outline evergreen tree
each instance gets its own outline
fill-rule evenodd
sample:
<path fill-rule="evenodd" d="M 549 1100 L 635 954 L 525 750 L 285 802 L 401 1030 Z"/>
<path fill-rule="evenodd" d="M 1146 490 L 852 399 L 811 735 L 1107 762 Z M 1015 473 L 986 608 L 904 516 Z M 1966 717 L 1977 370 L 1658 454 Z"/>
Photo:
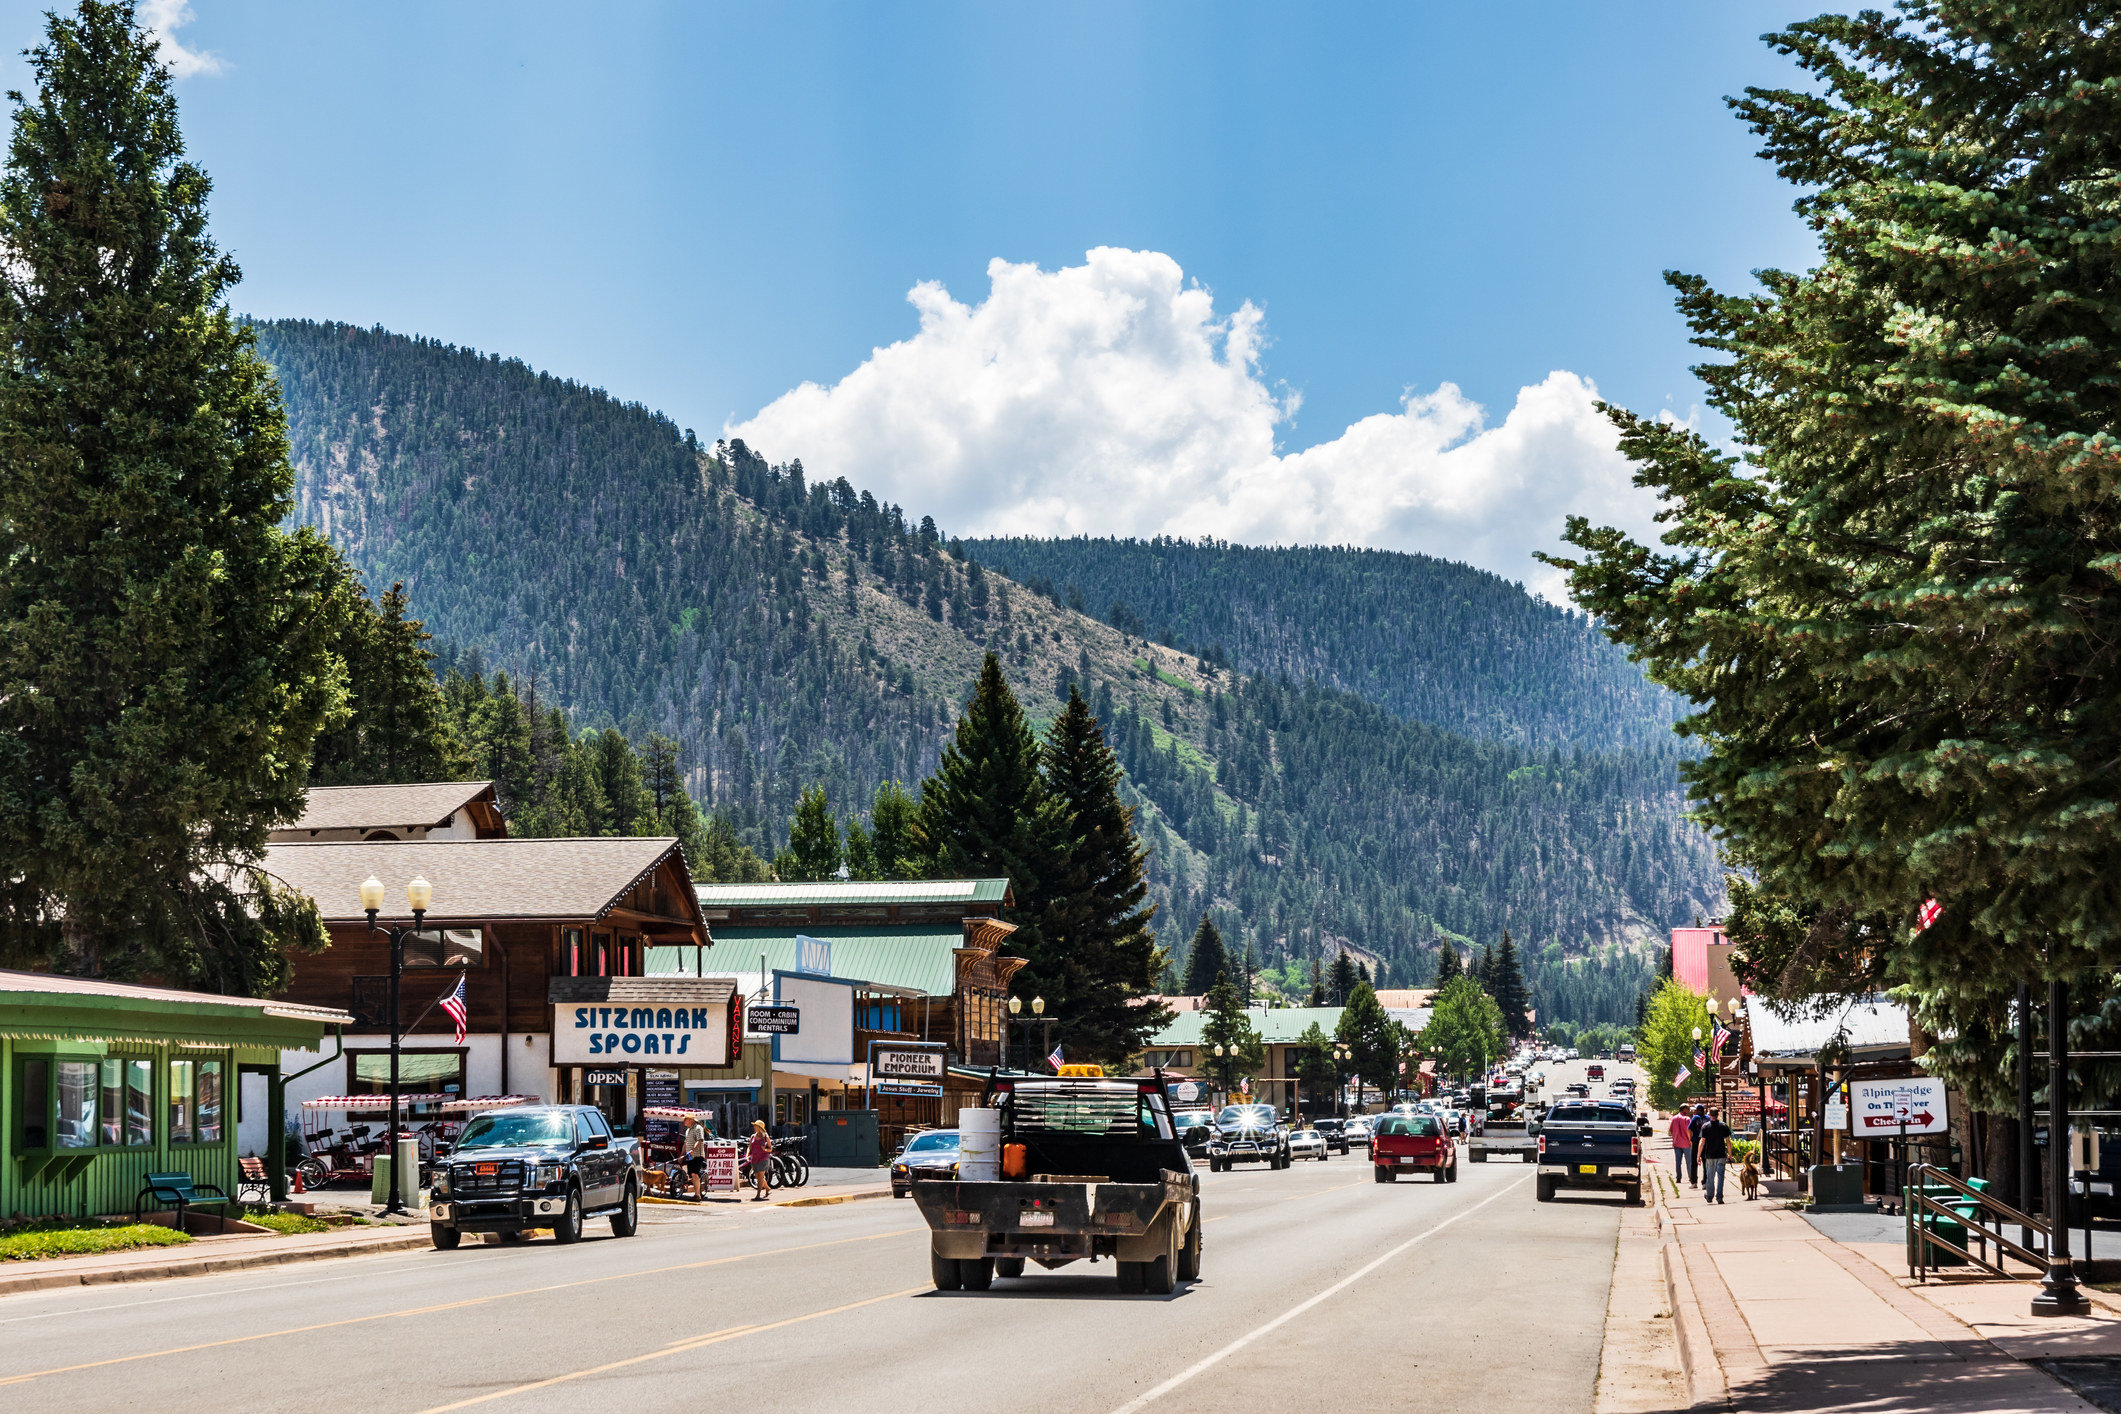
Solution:
<path fill-rule="evenodd" d="M 1368 983 L 1359 981 L 1352 991 L 1336 1027 L 1336 1039 L 1347 1045 L 1352 1053 L 1352 1065 L 1364 1081 L 1379 1088 L 1389 1103 L 1400 1086 L 1399 1065 L 1402 1055 L 1399 1030 L 1378 1001 L 1373 988 Z"/>
<path fill-rule="evenodd" d="M 645 786 L 640 761 L 627 739 L 614 728 L 607 728 L 584 744 L 589 755 L 603 809 L 591 832 L 601 835 L 629 836 L 644 833 L 653 818 L 653 798 Z"/>
<path fill-rule="evenodd" d="M 1440 989 L 1456 978 L 1464 974 L 1464 967 L 1455 945 L 1445 942 L 1439 946 L 1435 973 L 1431 983 L 1433 987 Z"/>
<path fill-rule="evenodd" d="M 1212 990 L 1218 980 L 1229 971 L 1228 959 L 1221 935 L 1210 917 L 1204 913 L 1189 946 L 1184 983 L 1185 995 L 1204 996 Z"/>
<path fill-rule="evenodd" d="M 384 784 L 462 779 L 472 766 L 432 668 L 435 655 L 426 645 L 432 640 L 421 621 L 407 617 L 408 600 L 401 582 L 392 585 L 380 602 L 372 601 L 357 576 L 348 567 L 342 571 L 343 626 L 334 646 L 347 668 L 349 714 L 316 739 L 310 780 L 317 785 Z"/>
<path fill-rule="evenodd" d="M 1491 970 L 1494 985 L 1490 993 L 1501 1013 L 1505 1027 L 1511 1037 L 1521 1039 L 1532 1035 L 1532 1024 L 1528 1016 L 1531 1006 L 1529 991 L 1526 986 L 1516 946 L 1510 934 L 1506 930 L 1493 958 Z"/>
<path fill-rule="evenodd" d="M 1344 950 L 1336 953 L 1330 972 L 1330 984 L 1327 990 L 1328 1005 L 1345 1007 L 1359 981 L 1351 955 Z"/>
<path fill-rule="evenodd" d="M 871 834 L 870 839 L 877 878 L 902 880 L 920 877 L 923 872 L 916 829 L 918 808 L 913 798 L 894 780 L 885 780 L 878 785 L 872 803 L 870 817 Z"/>
<path fill-rule="evenodd" d="M 207 175 L 185 158 L 169 76 L 128 6 L 87 0 L 72 17 L 47 16 L 44 42 L 27 56 L 38 91 L 14 98 L 13 134 L 0 186 L 0 665 L 0 951 L 11 960 L 121 977 L 147 973 L 212 990 L 263 996 L 287 976 L 283 947 L 320 948 L 325 940 L 314 904 L 281 891 L 260 868 L 269 828 L 300 816 L 315 737 L 345 712 L 344 667 L 332 647 L 342 624 L 334 557 L 314 533 L 282 529 L 296 508 L 284 417 L 271 374 L 224 301 L 240 274 L 206 234 Z"/>
<path fill-rule="evenodd" d="M 1312 1110 L 1316 1111 L 1321 1087 L 1329 1093 L 1338 1076 L 1330 1050 L 1330 1042 L 1317 1022 L 1313 1020 L 1299 1036 L 1296 1047 L 1289 1053 L 1292 1072 L 1301 1085 L 1308 1087 Z M 1300 1109 L 1303 1097 L 1299 1096 Z"/>
<path fill-rule="evenodd" d="M 1222 971 L 1207 992 L 1201 1042 L 1201 1061 L 1224 1094 L 1235 1092 L 1239 1079 L 1258 1074 L 1266 1064 L 1265 1043 L 1251 1023 L 1228 969 Z M 1213 1054 L 1219 1044 L 1224 1050 L 1223 1056 Z"/>
<path fill-rule="evenodd" d="M 1163 1004 L 1145 1005 L 1141 998 L 1155 990 L 1163 959 L 1148 926 L 1154 909 L 1146 906 L 1146 854 L 1133 833 L 1134 811 L 1118 797 L 1122 772 L 1086 702 L 1073 693 L 1051 725 L 1043 749 L 1046 787 L 1057 813 L 1062 840 L 1039 931 L 1041 948 L 1017 975 L 1015 990 L 1045 996 L 1069 1052 L 1090 1061 L 1120 1064 L 1170 1021 L 1173 1012 Z"/>
<path fill-rule="evenodd" d="M 1722 358 L 1698 370 L 1744 457 L 1655 419 L 1613 413 L 1638 482 L 1660 495 L 1662 551 L 1573 519 L 1566 536 L 1584 555 L 1564 561 L 1574 599 L 1696 708 L 1683 727 L 1708 749 L 1685 767 L 1695 811 L 1745 874 L 1728 923 L 1752 988 L 1790 999 L 1908 985 L 1927 1029 L 1962 1041 L 1935 1056 L 1953 1082 L 1980 1085 L 2005 1065 L 2005 1005 L 2018 978 L 2112 977 L 2121 966 L 2113 893 L 2121 852 L 2112 763 L 2121 756 L 2121 663 L 2110 649 L 2121 610 L 2121 498 L 2114 493 L 2121 329 L 2110 315 L 2121 281 L 2112 246 L 2116 41 L 2111 6 L 2046 0 L 2005 7 L 1919 0 L 1894 10 L 1820 17 L 1769 37 L 1809 78 L 1797 91 L 1751 90 L 1733 105 L 1788 180 L 1822 253 L 1806 273 L 1766 272 L 1762 292 L 1726 297 L 1695 276 L 1669 276 L 1697 342 Z M 1917 924 L 1928 899 L 1943 906 L 1932 927 Z"/>
<path fill-rule="evenodd" d="M 1057 810 L 1045 786 L 1038 742 L 993 653 L 986 654 L 978 683 L 934 774 L 923 785 L 913 826 L 915 845 L 931 862 L 936 875 L 946 878 L 1004 877 L 1010 880 L 1016 903 L 1006 916 L 1020 928 L 1012 943 L 1021 956 L 1033 956 L 1043 943 L 1038 930 L 1053 869 Z"/>
<path fill-rule="evenodd" d="M 789 848 L 775 861 L 783 881 L 820 881 L 836 877 L 841 864 L 840 838 L 823 785 L 812 785 L 802 792 L 791 827 Z"/>
<path fill-rule="evenodd" d="M 1320 1008 L 1328 1005 L 1323 971 L 1318 958 L 1313 955 L 1309 971 L 1310 983 L 1306 1006 L 1313 1008 Z"/>
<path fill-rule="evenodd" d="M 1491 945 L 1483 944 L 1480 948 L 1475 962 L 1469 973 L 1478 984 L 1483 992 L 1493 996 L 1495 992 L 1495 962 L 1494 951 Z"/>

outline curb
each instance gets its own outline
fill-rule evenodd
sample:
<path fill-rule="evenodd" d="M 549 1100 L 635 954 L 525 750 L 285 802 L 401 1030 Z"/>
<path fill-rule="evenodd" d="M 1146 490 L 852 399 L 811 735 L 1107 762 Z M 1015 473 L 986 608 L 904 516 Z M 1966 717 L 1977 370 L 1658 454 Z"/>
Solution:
<path fill-rule="evenodd" d="M 26 1272 L 16 1275 L 0 1275 L 0 1296 L 67 1287 L 111 1284 L 213 1274 L 328 1259 L 424 1249 L 433 1245 L 430 1234 L 424 1230 L 415 1235 L 337 1246 L 267 1249 L 248 1252 L 207 1254 L 155 1263 L 85 1270 Z"/>
<path fill-rule="evenodd" d="M 1669 1239 L 1661 1245 L 1660 1254 L 1682 1370 L 1685 1377 L 1691 1408 L 1723 1408 L 1727 1402 L 1727 1384 L 1696 1300 L 1690 1276 L 1679 1253 L 1677 1239 Z"/>
<path fill-rule="evenodd" d="M 870 1199 L 885 1198 L 891 1196 L 889 1187 L 840 1195 L 826 1195 L 797 1199 L 774 1205 L 795 1208 L 834 1205 Z"/>

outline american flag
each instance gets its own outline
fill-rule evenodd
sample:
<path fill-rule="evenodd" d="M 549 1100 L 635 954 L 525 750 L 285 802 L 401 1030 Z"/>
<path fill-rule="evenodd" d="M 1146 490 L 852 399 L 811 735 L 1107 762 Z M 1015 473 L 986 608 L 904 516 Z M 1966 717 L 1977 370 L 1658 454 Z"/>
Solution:
<path fill-rule="evenodd" d="M 439 1005 L 453 1019 L 455 1031 L 455 1044 L 463 1045 L 467 1035 L 467 1007 L 466 978 L 460 974 L 454 990 L 439 1001 Z"/>
<path fill-rule="evenodd" d="M 1683 1086 L 1689 1078 L 1691 1073 L 1686 1066 L 1682 1064 L 1675 1076 L 1672 1083 L 1675 1089 Z"/>
<path fill-rule="evenodd" d="M 1057 1045 L 1047 1059 L 1055 1071 L 1059 1071 L 1063 1063 L 1063 1054 L 1061 1046 Z"/>
<path fill-rule="evenodd" d="M 1942 906 L 1935 898 L 1928 898 L 1918 907 L 1918 932 L 1928 930 L 1941 916 Z"/>
<path fill-rule="evenodd" d="M 1713 1038 L 1710 1049 L 1710 1054 L 1715 1057 L 1720 1067 L 1721 1061 L 1721 1050 L 1731 1034 L 1729 1029 L 1719 1020 L 1712 1021 Z"/>
<path fill-rule="evenodd" d="M 1694 1049 L 1693 1053 L 1694 1069 L 1706 1071 L 1706 1057 L 1701 1047 L 1697 1045 Z"/>

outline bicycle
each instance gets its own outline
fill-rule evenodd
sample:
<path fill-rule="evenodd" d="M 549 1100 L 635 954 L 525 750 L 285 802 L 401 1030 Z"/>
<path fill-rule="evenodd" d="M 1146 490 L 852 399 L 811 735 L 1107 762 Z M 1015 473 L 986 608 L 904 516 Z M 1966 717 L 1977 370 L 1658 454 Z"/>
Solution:
<path fill-rule="evenodd" d="M 777 1182 L 774 1186 L 785 1187 L 807 1186 L 810 1178 L 810 1165 L 802 1150 L 802 1140 L 797 1137 L 775 1140 L 773 1157 Z"/>

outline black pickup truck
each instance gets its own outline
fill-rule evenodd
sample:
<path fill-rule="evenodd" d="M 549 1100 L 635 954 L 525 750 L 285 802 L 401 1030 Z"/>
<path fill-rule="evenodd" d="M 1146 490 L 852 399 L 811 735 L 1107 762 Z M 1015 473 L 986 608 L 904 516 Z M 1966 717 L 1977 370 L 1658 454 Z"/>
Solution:
<path fill-rule="evenodd" d="M 1548 1203 L 1561 1188 L 1620 1190 L 1629 1204 L 1641 1202 L 1641 1142 L 1634 1113 L 1625 1105 L 1568 1099 L 1552 1106 L 1536 1124 L 1537 1200 Z"/>
<path fill-rule="evenodd" d="M 639 1180 L 636 1170 L 636 1141 L 614 1135 L 599 1110 L 587 1105 L 536 1105 L 484 1112 L 467 1123 L 445 1162 L 436 1163 L 430 1201 L 431 1235 L 435 1248 L 456 1249 L 464 1232 L 497 1232 L 506 1241 L 523 1239 L 532 1230 L 549 1227 L 560 1244 L 580 1240 L 586 1218 L 608 1216 L 614 1237 L 629 1237 L 637 1233 Z"/>
<path fill-rule="evenodd" d="M 922 1182 L 911 1193 L 931 1232 L 931 1275 L 936 1289 L 987 1291 L 994 1277 L 1021 1278 L 1028 1259 L 1051 1271 L 1077 1261 L 1113 1257 L 1121 1292 L 1165 1294 L 1201 1273 L 1202 1234 L 1197 1174 L 1172 1124 L 1169 1100 L 1162 1079 L 1107 1079 L 1100 1074 L 993 1078 L 985 1096 L 986 1106 L 1000 1110 L 1000 1179 Z"/>

